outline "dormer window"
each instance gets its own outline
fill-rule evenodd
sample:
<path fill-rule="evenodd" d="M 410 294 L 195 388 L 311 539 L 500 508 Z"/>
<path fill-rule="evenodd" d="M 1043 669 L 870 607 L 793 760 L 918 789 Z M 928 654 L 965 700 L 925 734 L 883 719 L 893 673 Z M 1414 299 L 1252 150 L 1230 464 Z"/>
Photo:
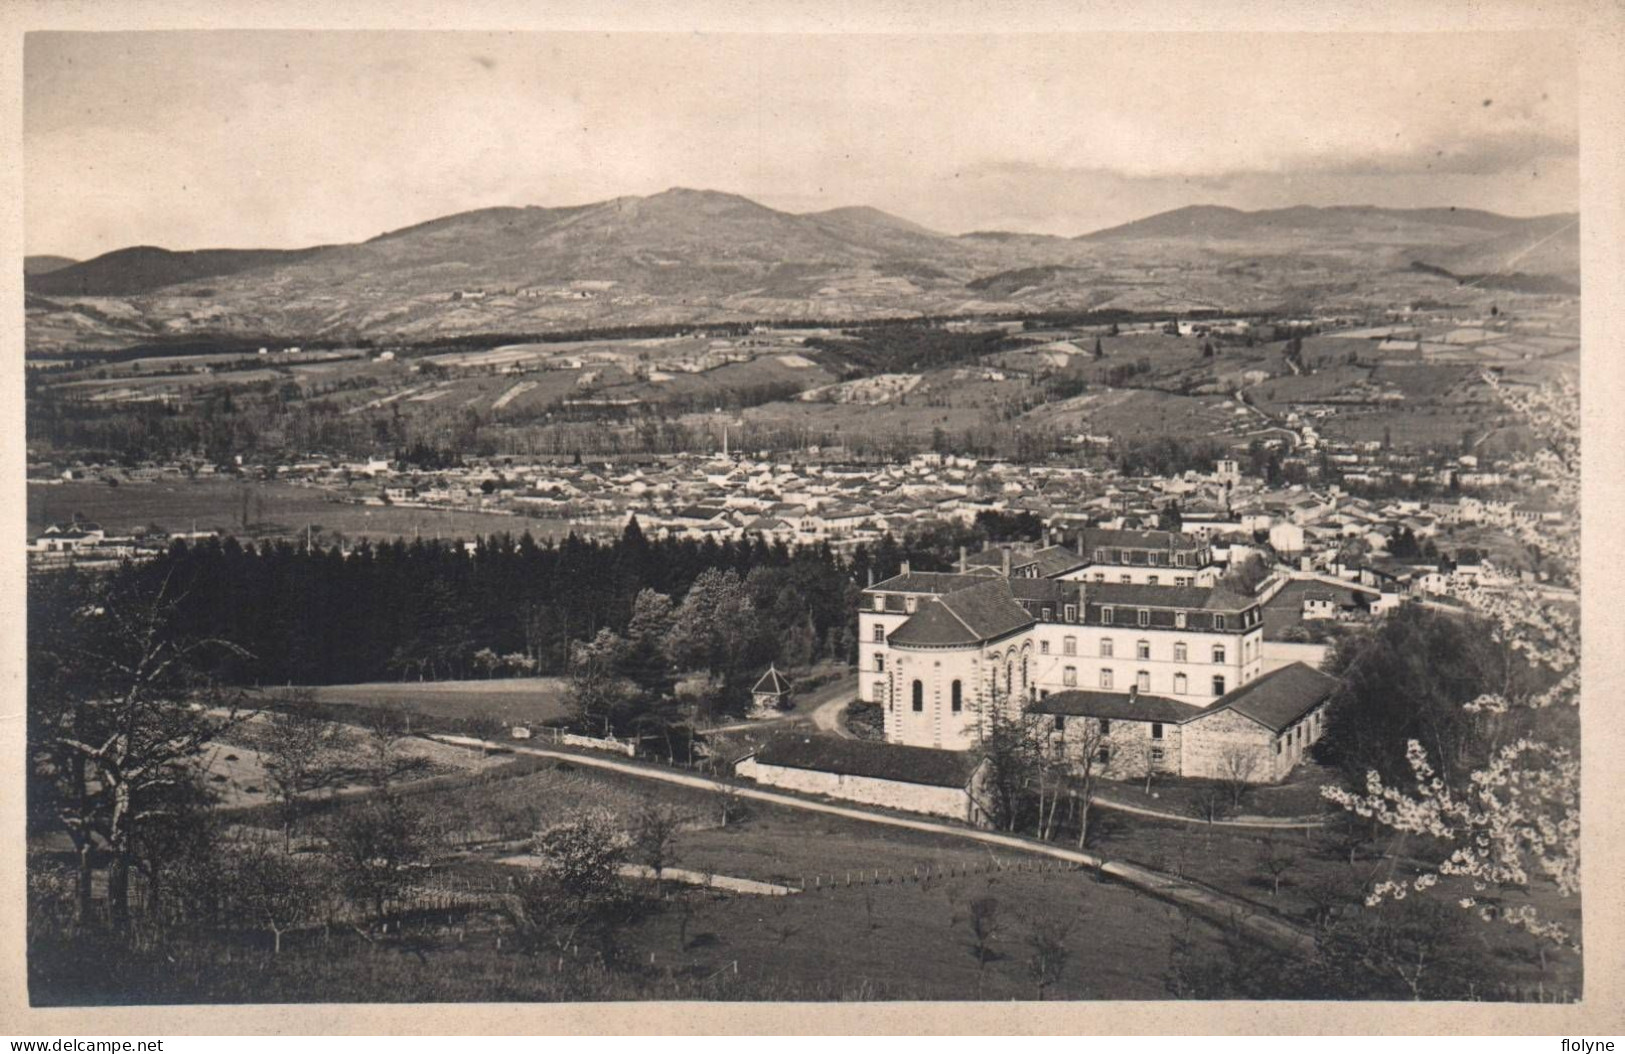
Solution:
<path fill-rule="evenodd" d="M 909 613 L 914 613 L 917 609 L 918 601 L 916 597 L 910 596 L 905 598 L 905 610 Z"/>
<path fill-rule="evenodd" d="M 1041 618 L 1046 621 L 1051 619 L 1053 615 L 1053 610 L 1052 606 L 1046 605 L 1041 607 Z"/>
<path fill-rule="evenodd" d="M 1069 604 L 1064 606 L 1064 613 L 1065 621 L 1069 623 L 1075 622 L 1077 618 L 1077 610 L 1076 605 Z"/>
<path fill-rule="evenodd" d="M 1150 612 L 1146 609 L 1139 609 L 1138 614 L 1138 624 L 1143 627 L 1150 625 Z"/>
<path fill-rule="evenodd" d="M 1182 568 L 1185 564 L 1185 554 L 1182 552 L 1176 552 L 1174 555 L 1174 565 Z"/>
<path fill-rule="evenodd" d="M 1181 629 L 1187 628 L 1187 613 L 1183 611 L 1179 611 L 1175 613 L 1175 627 Z"/>
<path fill-rule="evenodd" d="M 884 595 L 876 595 L 874 598 L 874 609 L 877 611 L 884 611 L 886 607 L 886 599 Z"/>
<path fill-rule="evenodd" d="M 1214 629 L 1218 630 L 1222 630 L 1226 629 L 1226 617 L 1221 614 L 1214 615 Z"/>
<path fill-rule="evenodd" d="M 1112 624 L 1114 620 L 1114 610 L 1111 606 L 1106 606 L 1101 608 L 1101 618 L 1102 624 Z"/>

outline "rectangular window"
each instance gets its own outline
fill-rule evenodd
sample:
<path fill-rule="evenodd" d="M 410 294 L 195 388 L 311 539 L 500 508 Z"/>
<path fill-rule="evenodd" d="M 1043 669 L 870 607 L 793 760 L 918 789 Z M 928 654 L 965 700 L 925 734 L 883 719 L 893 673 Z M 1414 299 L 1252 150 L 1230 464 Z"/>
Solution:
<path fill-rule="evenodd" d="M 1125 573 L 1120 575 L 1120 583 L 1127 584 L 1132 583 L 1132 575 Z"/>
<path fill-rule="evenodd" d="M 1110 751 L 1109 747 L 1102 745 L 1097 752 L 1097 760 L 1101 765 L 1105 765 L 1109 764 L 1110 758 Z"/>
<path fill-rule="evenodd" d="M 1149 660 L 1151 656 L 1149 642 L 1145 640 L 1141 640 L 1136 643 L 1137 658 L 1143 660 Z"/>
<path fill-rule="evenodd" d="M 1150 758 L 1153 763 L 1161 763 L 1164 759 L 1164 749 L 1159 746 L 1152 746 L 1150 753 Z"/>
<path fill-rule="evenodd" d="M 886 638 L 884 625 L 876 624 L 873 628 L 872 639 L 874 643 L 884 643 Z"/>
<path fill-rule="evenodd" d="M 1053 616 L 1053 607 L 1046 605 L 1041 608 L 1041 618 L 1046 621 L 1051 620 Z"/>
<path fill-rule="evenodd" d="M 1153 722 L 1151 726 L 1151 738 L 1154 740 L 1162 740 L 1164 737 L 1164 731 L 1163 724 L 1159 722 Z"/>
<path fill-rule="evenodd" d="M 1055 731 L 1064 731 L 1065 725 L 1065 715 L 1057 714 L 1054 717 L 1053 727 Z"/>
<path fill-rule="evenodd" d="M 1101 572 L 1097 572 L 1092 576 L 1095 583 L 1105 583 L 1106 579 L 1105 573 Z"/>
<path fill-rule="evenodd" d="M 1073 636 L 1067 636 L 1063 638 L 1063 654 L 1070 656 L 1077 654 L 1077 638 Z"/>
<path fill-rule="evenodd" d="M 874 655 L 875 672 L 885 672 L 885 656 L 881 654 Z"/>
<path fill-rule="evenodd" d="M 1047 655 L 1050 653 L 1050 643 L 1047 639 L 1040 642 L 1040 654 Z"/>
<path fill-rule="evenodd" d="M 1149 671 L 1137 671 L 1136 678 L 1136 686 L 1138 691 L 1144 693 L 1150 691 L 1150 676 Z"/>
<path fill-rule="evenodd" d="M 1173 655 L 1174 661 L 1179 662 L 1187 661 L 1188 657 L 1188 649 L 1185 642 L 1175 642 L 1173 649 Z"/>
<path fill-rule="evenodd" d="M 1099 686 L 1103 689 L 1109 689 L 1113 688 L 1113 671 L 1110 669 L 1103 669 L 1100 671 Z"/>
<path fill-rule="evenodd" d="M 1225 688 L 1226 682 L 1224 676 L 1214 676 L 1212 679 L 1212 694 L 1215 696 L 1221 696 L 1225 694 Z"/>
<path fill-rule="evenodd" d="M 1075 687 L 1077 684 L 1077 671 L 1075 666 L 1066 666 L 1063 672 L 1063 685 L 1069 687 Z"/>
<path fill-rule="evenodd" d="M 1159 584 L 1159 576 L 1154 574 L 1148 576 L 1148 584 L 1154 586 Z"/>
<path fill-rule="evenodd" d="M 1103 638 L 1100 640 L 1099 651 L 1100 657 L 1111 658 L 1114 652 L 1114 646 L 1112 638 Z"/>
<path fill-rule="evenodd" d="M 886 607 L 886 598 L 882 595 L 877 595 L 873 598 L 874 604 L 874 609 L 877 611 L 884 611 Z"/>
<path fill-rule="evenodd" d="M 1175 613 L 1175 627 L 1181 629 L 1187 628 L 1187 617 L 1186 612 L 1180 611 Z M 1182 581 L 1175 584 L 1184 585 Z"/>
<path fill-rule="evenodd" d="M 1226 620 L 1224 615 L 1214 615 L 1214 628 L 1217 630 L 1224 630 L 1226 627 Z"/>
<path fill-rule="evenodd" d="M 1224 646 L 1220 645 L 1215 645 L 1212 650 L 1212 660 L 1214 664 L 1224 664 L 1226 661 L 1226 650 Z"/>
<path fill-rule="evenodd" d="M 1065 621 L 1070 623 L 1076 621 L 1077 617 L 1077 609 L 1075 605 L 1068 605 L 1064 606 L 1064 611 Z"/>
<path fill-rule="evenodd" d="M 1138 612 L 1138 624 L 1143 627 L 1150 625 L 1150 611 L 1141 608 Z"/>
<path fill-rule="evenodd" d="M 1114 621 L 1114 610 L 1111 606 L 1106 606 L 1101 608 L 1101 620 L 1103 625 L 1111 625 Z"/>
<path fill-rule="evenodd" d="M 1178 695 L 1188 694 L 1188 683 L 1187 676 L 1183 673 L 1177 673 L 1174 678 L 1174 692 Z"/>

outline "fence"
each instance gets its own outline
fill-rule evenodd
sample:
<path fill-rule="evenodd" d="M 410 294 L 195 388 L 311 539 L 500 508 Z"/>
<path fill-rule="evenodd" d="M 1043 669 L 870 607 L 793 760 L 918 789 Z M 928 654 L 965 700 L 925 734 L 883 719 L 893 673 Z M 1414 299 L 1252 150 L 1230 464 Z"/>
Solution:
<path fill-rule="evenodd" d="M 861 869 L 796 876 L 777 876 L 776 880 L 791 886 L 795 892 L 806 893 L 858 887 L 920 885 L 942 880 L 1000 873 L 1057 873 L 1082 871 L 1085 866 L 1077 862 L 1054 859 L 1005 859 L 991 855 L 987 861 L 974 864 L 916 865 L 909 871 L 886 869 Z"/>

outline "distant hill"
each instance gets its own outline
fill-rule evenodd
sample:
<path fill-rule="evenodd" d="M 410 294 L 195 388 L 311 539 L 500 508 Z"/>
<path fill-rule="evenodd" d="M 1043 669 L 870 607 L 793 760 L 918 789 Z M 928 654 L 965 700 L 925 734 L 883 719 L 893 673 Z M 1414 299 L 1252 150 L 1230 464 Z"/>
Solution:
<path fill-rule="evenodd" d="M 1020 311 L 1265 309 L 1286 301 L 1314 302 L 1330 285 L 1355 291 L 1378 276 L 1409 273 L 1418 262 L 1459 275 L 1484 275 L 1503 267 L 1532 274 L 1577 274 L 1577 245 L 1567 217 L 1511 218 L 1472 210 L 1297 207 L 1257 212 L 1195 205 L 1076 238 L 994 231 L 948 236 L 877 209 L 857 206 L 800 214 L 776 210 L 735 194 L 675 187 L 662 193 L 573 206 L 488 208 L 437 218 L 354 243 L 299 250 L 209 250 L 185 252 L 138 246 L 27 278 L 29 349 L 76 349 L 205 336 L 284 335 L 303 338 L 433 340 L 479 333 L 518 334 L 624 325 L 683 325 L 727 319 L 846 319 Z"/>
<path fill-rule="evenodd" d="M 1472 209 L 1440 208 L 1399 209 L 1370 206 L 1292 207 L 1268 210 L 1246 211 L 1223 206 L 1199 205 L 1177 209 L 1080 236 L 1079 241 L 1100 243 L 1139 239 L 1222 240 L 1264 239 L 1284 235 L 1306 235 L 1386 242 L 1413 240 L 1420 244 L 1471 243 L 1494 237 L 1520 238 L 1532 233 L 1541 235 L 1575 219 L 1570 215 L 1518 218 Z"/>
<path fill-rule="evenodd" d="M 1425 254 L 1424 262 L 1460 274 L 1486 275 L 1514 273 L 1555 276 L 1577 281 L 1579 274 L 1579 222 L 1576 216 L 1553 216 L 1526 220 L 1519 226 L 1484 240 Z"/>
<path fill-rule="evenodd" d="M 24 257 L 24 276 L 41 275 L 50 273 L 75 264 L 79 261 L 67 257 L 51 255 L 34 255 Z"/>
<path fill-rule="evenodd" d="M 26 287 L 29 292 L 50 296 L 126 296 L 137 295 L 191 280 L 227 275 L 307 258 L 321 250 L 203 250 L 178 252 L 150 246 L 140 246 L 114 251 L 84 262 L 71 262 L 66 266 L 41 272 L 27 272 Z"/>

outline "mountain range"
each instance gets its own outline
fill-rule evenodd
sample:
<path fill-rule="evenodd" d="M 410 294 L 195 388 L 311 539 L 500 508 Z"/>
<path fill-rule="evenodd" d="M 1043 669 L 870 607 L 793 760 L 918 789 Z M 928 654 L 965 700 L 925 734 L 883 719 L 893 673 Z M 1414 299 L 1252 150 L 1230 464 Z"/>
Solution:
<path fill-rule="evenodd" d="M 31 264 L 25 278 L 30 350 L 101 347 L 202 335 L 425 339 L 481 332 L 516 333 L 606 325 L 784 318 L 833 319 L 897 315 L 1119 307 L 1130 310 L 1255 309 L 1365 289 L 1386 294 L 1397 283 L 1450 283 L 1450 277 L 1512 271 L 1568 286 L 1578 281 L 1577 217 L 1569 215 L 1517 218 L 1473 210 L 1306 206 L 1251 212 L 1216 206 L 1191 206 L 1073 238 L 994 231 L 950 236 L 863 205 L 797 215 L 734 194 L 676 188 L 662 193 L 577 206 L 489 208 L 438 218 L 359 242 L 292 250 L 226 249 L 178 252 L 147 246 L 122 249 L 82 262 Z"/>

